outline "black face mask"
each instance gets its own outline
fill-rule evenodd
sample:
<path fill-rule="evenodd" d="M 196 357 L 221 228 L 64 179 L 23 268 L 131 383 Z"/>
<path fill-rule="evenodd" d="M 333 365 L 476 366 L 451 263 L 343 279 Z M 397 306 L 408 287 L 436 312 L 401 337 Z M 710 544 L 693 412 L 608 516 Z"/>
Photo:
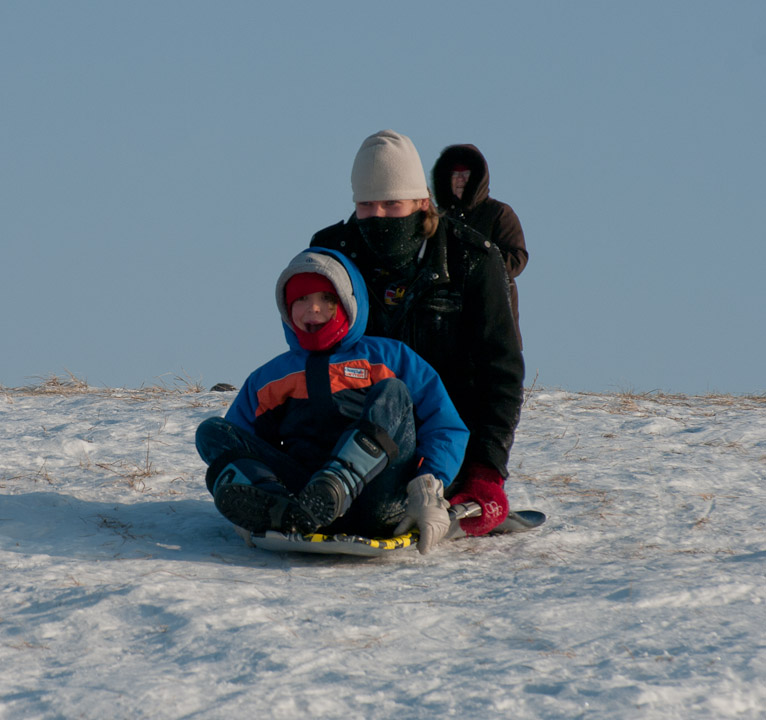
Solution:
<path fill-rule="evenodd" d="M 423 242 L 423 223 L 426 215 L 422 210 L 405 217 L 375 217 L 356 220 L 358 226 L 363 239 L 376 258 L 388 269 L 400 269 L 413 262 Z"/>

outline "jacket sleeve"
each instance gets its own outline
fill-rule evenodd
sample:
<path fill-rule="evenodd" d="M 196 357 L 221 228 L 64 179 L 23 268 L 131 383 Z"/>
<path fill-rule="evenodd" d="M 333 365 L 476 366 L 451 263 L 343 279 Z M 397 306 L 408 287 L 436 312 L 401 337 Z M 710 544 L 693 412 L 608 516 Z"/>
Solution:
<path fill-rule="evenodd" d="M 417 430 L 416 451 L 418 458 L 423 458 L 417 474 L 431 473 L 442 481 L 445 487 L 449 486 L 460 469 L 469 438 L 469 432 L 459 415 L 438 374 L 424 359 L 402 343 L 395 341 L 399 351 L 396 374 L 408 387 L 413 404 Z"/>
<path fill-rule="evenodd" d="M 256 416 L 259 402 L 258 397 L 258 392 L 262 384 L 259 370 L 256 370 L 248 377 L 225 415 L 225 419 L 231 422 L 238 427 L 270 443 L 276 447 L 279 442 L 279 429 L 277 413 L 272 411 Z"/>
<path fill-rule="evenodd" d="M 491 239 L 501 251 L 509 279 L 520 275 L 525 268 L 529 258 L 525 243 L 524 235 L 519 218 L 512 208 L 504 203 L 496 202 L 499 209 L 498 215 L 492 225 Z"/>
<path fill-rule="evenodd" d="M 255 377 L 256 373 L 254 371 L 247 379 L 238 393 L 235 399 L 225 415 L 225 419 L 242 429 L 255 434 L 255 423 L 256 411 L 258 403 L 257 392 L 257 384 Z"/>
<path fill-rule="evenodd" d="M 524 361 L 514 326 L 507 275 L 498 249 L 493 247 L 477 261 L 467 279 L 464 300 L 468 316 L 477 320 L 472 324 L 470 372 L 472 387 L 470 430 L 471 436 L 465 460 L 477 462 L 496 468 L 505 478 L 509 453 L 519 419 L 523 398 Z"/>

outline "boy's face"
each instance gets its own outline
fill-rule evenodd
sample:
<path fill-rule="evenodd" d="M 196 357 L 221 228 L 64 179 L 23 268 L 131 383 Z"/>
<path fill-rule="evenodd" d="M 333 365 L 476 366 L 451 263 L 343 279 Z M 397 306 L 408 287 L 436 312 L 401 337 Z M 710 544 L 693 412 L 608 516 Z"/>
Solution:
<path fill-rule="evenodd" d="M 428 209 L 429 200 L 427 198 L 420 200 L 397 200 L 377 201 L 359 202 L 355 204 L 356 208 L 356 215 L 359 220 L 375 217 L 406 217 L 420 210 L 424 211 Z"/>
<path fill-rule="evenodd" d="M 314 333 L 335 317 L 339 301 L 336 295 L 329 292 L 320 291 L 307 294 L 299 298 L 293 302 L 290 310 L 292 322 L 297 329 L 310 333 Z"/>

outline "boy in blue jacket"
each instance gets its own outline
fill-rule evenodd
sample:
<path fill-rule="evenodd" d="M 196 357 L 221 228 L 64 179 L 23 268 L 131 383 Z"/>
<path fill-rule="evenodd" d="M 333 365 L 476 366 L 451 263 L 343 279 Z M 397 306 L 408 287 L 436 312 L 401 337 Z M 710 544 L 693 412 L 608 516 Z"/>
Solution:
<path fill-rule="evenodd" d="M 251 373 L 224 418 L 210 417 L 197 428 L 196 444 L 201 457 L 209 466 L 205 480 L 219 511 L 238 527 L 257 534 L 268 530 L 362 534 L 368 536 L 396 535 L 417 527 L 419 531 L 418 549 L 425 554 L 448 533 L 450 522 L 442 489 L 450 484 L 461 466 L 469 435 L 435 370 L 399 340 L 365 336 L 369 305 L 365 283 L 355 265 L 340 252 L 313 247 L 296 256 L 278 278 L 275 296 L 290 349 Z"/>

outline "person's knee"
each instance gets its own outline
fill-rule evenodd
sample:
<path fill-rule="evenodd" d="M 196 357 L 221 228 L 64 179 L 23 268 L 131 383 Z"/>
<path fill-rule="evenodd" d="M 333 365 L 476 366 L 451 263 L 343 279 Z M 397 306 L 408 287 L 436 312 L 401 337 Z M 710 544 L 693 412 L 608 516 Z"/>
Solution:
<path fill-rule="evenodd" d="M 209 465 L 219 453 L 231 446 L 230 435 L 231 437 L 230 423 L 223 418 L 215 416 L 206 419 L 198 426 L 195 435 L 195 443 L 197 451 L 205 463 Z"/>
<path fill-rule="evenodd" d="M 375 384 L 370 390 L 366 398 L 365 414 L 369 414 L 372 419 L 382 425 L 394 418 L 405 418 L 413 412 L 413 404 L 409 389 L 405 383 L 397 378 L 387 378 Z M 380 420 L 375 420 L 376 416 Z"/>
<path fill-rule="evenodd" d="M 375 387 L 379 389 L 380 393 L 386 396 L 397 400 L 405 404 L 412 402 L 409 390 L 406 384 L 401 380 L 397 378 L 387 378 L 377 383 Z"/>
<path fill-rule="evenodd" d="M 221 431 L 225 422 L 223 418 L 215 416 L 206 419 L 196 428 L 195 439 L 199 444 L 199 440 L 206 438 Z"/>

